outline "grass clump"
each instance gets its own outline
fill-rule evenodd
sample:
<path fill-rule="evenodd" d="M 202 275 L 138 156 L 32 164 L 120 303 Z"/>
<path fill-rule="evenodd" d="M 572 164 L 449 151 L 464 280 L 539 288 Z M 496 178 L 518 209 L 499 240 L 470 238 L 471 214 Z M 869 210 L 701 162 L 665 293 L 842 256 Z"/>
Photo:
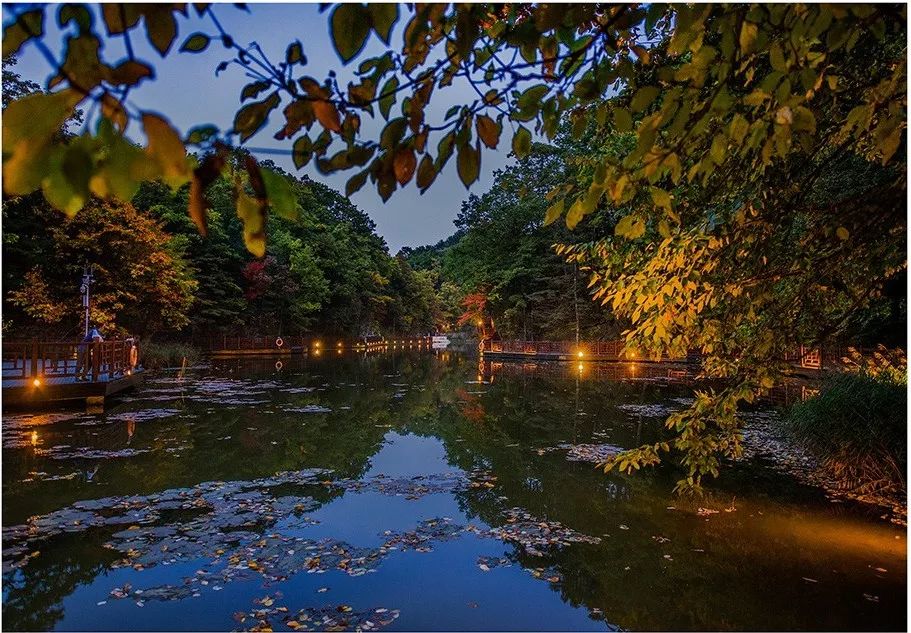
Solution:
<path fill-rule="evenodd" d="M 201 354 L 198 349 L 188 344 L 167 342 L 147 342 L 142 344 L 142 358 L 143 366 L 148 369 L 178 368 L 182 366 L 185 357 L 187 366 L 192 366 L 200 360 Z"/>
<path fill-rule="evenodd" d="M 872 355 L 865 357 L 852 350 L 851 356 L 845 359 L 845 371 L 825 378 L 818 396 L 793 406 L 788 413 L 785 422 L 790 434 L 817 457 L 839 487 L 859 494 L 880 493 L 904 493 L 906 489 L 907 427 L 907 363 L 902 351 L 891 351 L 881 348 Z"/>

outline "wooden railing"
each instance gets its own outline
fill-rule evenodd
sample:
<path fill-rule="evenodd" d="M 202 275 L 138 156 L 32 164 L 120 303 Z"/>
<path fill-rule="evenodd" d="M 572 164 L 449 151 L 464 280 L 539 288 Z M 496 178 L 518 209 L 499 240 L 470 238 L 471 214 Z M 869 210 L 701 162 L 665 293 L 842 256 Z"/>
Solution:
<path fill-rule="evenodd" d="M 210 351 L 261 350 L 267 350 L 271 349 L 276 351 L 287 350 L 305 345 L 305 339 L 300 336 L 252 336 L 248 337 L 238 336 L 225 336 L 211 337 L 208 346 Z"/>
<path fill-rule="evenodd" d="M 259 350 L 289 351 L 293 349 L 317 347 L 324 349 L 337 348 L 340 342 L 342 348 L 366 347 L 373 347 L 385 345 L 415 345 L 430 344 L 431 336 L 391 336 L 387 338 L 375 335 L 353 338 L 311 335 L 305 336 L 285 336 L 271 335 L 246 337 L 240 336 L 216 336 L 209 339 L 206 344 L 208 351 L 244 351 Z"/>
<path fill-rule="evenodd" d="M 132 358 L 138 359 L 139 353 L 138 345 L 131 359 L 132 342 L 122 340 L 85 343 L 72 343 L 34 341 L 2 341 L 2 378 L 7 379 L 42 377 L 53 378 L 83 376 L 94 381 L 107 381 L 126 374 L 136 368 Z"/>
<path fill-rule="evenodd" d="M 581 341 L 577 343 L 570 341 L 533 341 L 511 340 L 486 340 L 481 343 L 480 349 L 486 353 L 552 357 L 579 358 L 580 351 L 583 359 L 614 360 L 655 360 L 647 358 L 639 357 L 633 352 L 624 353 L 625 342 L 621 341 Z M 687 358 L 661 358 L 666 361 L 683 361 Z"/>
<path fill-rule="evenodd" d="M 480 345 L 480 349 L 483 353 L 502 354 L 508 355 L 572 360 L 579 357 L 581 351 L 583 360 L 655 360 L 643 356 L 639 356 L 634 352 L 624 352 L 624 341 L 588 341 L 576 343 L 569 341 L 483 340 Z M 781 359 L 794 366 L 809 370 L 834 369 L 841 365 L 843 358 L 849 355 L 849 345 L 834 344 L 823 347 L 815 347 L 801 346 L 782 354 Z M 700 357 L 697 351 L 680 358 L 661 358 L 662 361 L 699 363 Z M 863 354 L 869 354 L 876 350 L 854 347 Z"/>

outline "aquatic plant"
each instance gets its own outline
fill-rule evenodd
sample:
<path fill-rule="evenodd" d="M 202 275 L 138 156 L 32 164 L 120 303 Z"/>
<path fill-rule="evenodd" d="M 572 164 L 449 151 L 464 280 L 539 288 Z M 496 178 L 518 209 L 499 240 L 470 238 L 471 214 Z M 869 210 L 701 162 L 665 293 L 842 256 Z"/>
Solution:
<path fill-rule="evenodd" d="M 863 493 L 882 491 L 904 492 L 906 488 L 907 371 L 903 353 L 880 350 L 867 359 L 853 352 L 849 371 L 826 377 L 818 396 L 794 406 L 788 412 L 784 423 L 791 436 L 816 455 L 823 467 L 831 473 L 842 486 Z"/>
<path fill-rule="evenodd" d="M 148 341 L 142 345 L 142 365 L 149 369 L 159 369 L 173 367 L 181 367 L 185 358 L 187 367 L 195 364 L 201 359 L 201 353 L 197 348 L 183 343 L 157 342 Z"/>

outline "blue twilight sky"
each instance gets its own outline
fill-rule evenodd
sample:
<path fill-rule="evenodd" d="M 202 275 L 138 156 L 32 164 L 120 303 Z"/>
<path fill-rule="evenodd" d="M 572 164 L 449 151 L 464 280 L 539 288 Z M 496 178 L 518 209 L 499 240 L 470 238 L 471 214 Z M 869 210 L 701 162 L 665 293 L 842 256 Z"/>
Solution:
<path fill-rule="evenodd" d="M 137 108 L 165 113 L 182 134 L 196 124 L 212 123 L 227 131 L 240 104 L 240 90 L 250 81 L 235 64 L 216 78 L 214 71 L 219 62 L 229 58 L 227 51 L 215 40 L 203 54 L 179 53 L 179 46 L 188 34 L 199 31 L 214 35 L 215 29 L 209 20 L 198 18 L 191 9 L 189 18 L 178 20 L 178 36 L 167 58 L 163 60 L 144 37 L 144 26 L 132 32 L 132 43 L 138 58 L 146 61 L 157 70 L 157 78 L 130 92 L 130 102 Z M 367 47 L 351 65 L 343 67 L 330 42 L 327 12 L 320 14 L 318 4 L 290 3 L 249 3 L 249 14 L 229 4 L 215 5 L 215 13 L 226 30 L 241 44 L 257 41 L 272 61 L 282 60 L 288 44 L 298 38 L 302 42 L 309 64 L 301 71 L 322 81 L 331 68 L 339 72 L 339 84 L 346 85 L 359 60 L 383 50 L 382 42 L 372 33 Z M 428 191 L 421 196 L 413 182 L 398 191 L 384 204 L 370 183 L 352 197 L 353 202 L 368 213 L 394 254 L 403 246 L 417 246 L 435 242 L 452 234 L 455 229 L 452 222 L 468 193 L 457 177 L 454 156 Z M 507 123 L 498 150 L 483 152 L 480 180 L 470 190 L 480 194 L 490 186 L 493 171 L 508 164 L 511 134 Z M 449 106 L 474 99 L 475 93 L 467 84 L 458 84 L 436 91 L 427 112 L 428 121 L 440 122 Z M 49 65 L 33 44 L 25 44 L 16 69 L 24 77 L 45 84 L 51 73 Z M 291 149 L 291 141 L 275 141 L 272 137 L 283 117 L 278 110 L 261 132 L 247 142 L 249 146 Z M 56 24 L 56 5 L 49 5 L 46 20 L 46 42 L 56 52 L 60 50 L 63 38 Z M 354 171 L 324 177 L 309 164 L 303 172 L 343 192 L 345 183 Z M 100 55 L 109 63 L 126 56 L 120 37 L 107 40 Z M 291 173 L 297 173 L 289 156 L 258 156 L 273 160 Z M 404 20 L 401 16 L 391 38 L 396 51 L 401 49 Z M 383 127 L 379 114 L 376 124 L 365 117 L 362 126 L 365 134 L 377 134 Z M 21 9 L 23 5 L 4 4 L 4 22 Z M 431 136 L 429 146 L 435 150 L 439 137 Z M 139 133 L 134 122 L 132 134 Z"/>

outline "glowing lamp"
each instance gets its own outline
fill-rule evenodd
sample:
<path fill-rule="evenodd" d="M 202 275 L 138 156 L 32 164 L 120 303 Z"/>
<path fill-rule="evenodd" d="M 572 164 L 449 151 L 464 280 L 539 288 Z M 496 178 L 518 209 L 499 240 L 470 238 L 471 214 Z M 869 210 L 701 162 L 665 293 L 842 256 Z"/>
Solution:
<path fill-rule="evenodd" d="M 32 383 L 34 387 L 38 387 L 41 385 L 41 381 L 40 379 L 36 377 L 33 381 Z"/>
<path fill-rule="evenodd" d="M 583 351 L 579 350 L 577 354 L 578 358 L 583 358 L 584 354 Z"/>

